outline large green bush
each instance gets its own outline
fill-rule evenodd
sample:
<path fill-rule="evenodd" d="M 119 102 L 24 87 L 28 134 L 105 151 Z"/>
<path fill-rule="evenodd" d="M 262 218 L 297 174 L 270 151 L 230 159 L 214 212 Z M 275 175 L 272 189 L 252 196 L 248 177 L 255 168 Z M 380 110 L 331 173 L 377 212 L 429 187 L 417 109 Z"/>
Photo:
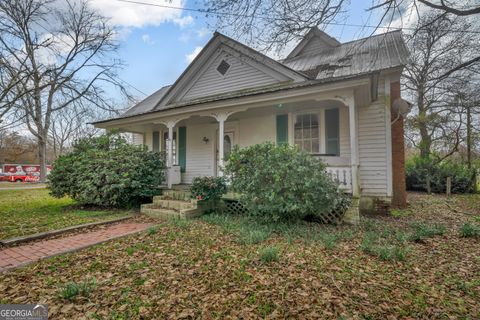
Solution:
<path fill-rule="evenodd" d="M 128 207 L 137 205 L 160 192 L 160 186 L 164 180 L 164 171 L 165 165 L 163 159 L 159 153 L 147 151 L 144 147 L 131 145 L 122 136 L 115 134 L 108 134 L 103 136 L 81 139 L 75 145 L 72 152 L 57 159 L 49 176 L 49 187 L 53 196 L 58 197 L 69 196 L 83 204 L 114 207 Z"/>
<path fill-rule="evenodd" d="M 460 162 L 446 161 L 439 161 L 433 158 L 423 158 L 415 156 L 407 161 L 406 166 L 406 175 L 407 189 L 417 191 L 427 191 L 427 177 L 430 177 L 430 181 L 431 191 L 435 193 L 446 193 L 446 183 L 447 177 L 452 177 L 452 193 L 470 193 L 475 192 L 475 169 L 469 168 L 464 164 Z"/>
<path fill-rule="evenodd" d="M 337 185 L 325 171 L 325 165 L 319 160 L 288 145 L 277 146 L 268 142 L 241 149 L 235 147 L 230 156 L 225 168 L 225 173 L 230 177 L 232 189 L 241 194 L 239 201 L 247 209 L 249 213 L 265 221 L 294 220 L 313 216 L 321 219 L 325 215 L 337 210 L 345 211 L 348 200 L 338 189 Z"/>

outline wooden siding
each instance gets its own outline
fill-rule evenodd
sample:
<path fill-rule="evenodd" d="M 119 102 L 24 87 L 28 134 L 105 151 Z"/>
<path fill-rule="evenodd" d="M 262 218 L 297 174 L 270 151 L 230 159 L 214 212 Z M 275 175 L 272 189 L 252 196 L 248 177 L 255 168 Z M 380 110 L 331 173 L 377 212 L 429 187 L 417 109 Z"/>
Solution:
<path fill-rule="evenodd" d="M 243 90 L 248 88 L 259 87 L 280 82 L 276 78 L 254 67 L 248 63 L 243 61 L 236 57 L 222 53 L 214 60 L 204 72 L 195 82 L 195 84 L 178 100 L 190 100 L 195 98 L 208 96 L 231 91 Z M 228 62 L 230 65 L 228 72 L 223 76 L 216 70 L 222 59 Z"/>
<path fill-rule="evenodd" d="M 182 175 L 182 183 L 190 184 L 195 176 L 210 176 L 214 175 L 214 148 L 215 140 L 214 135 L 217 128 L 213 125 L 209 125 L 206 124 L 202 125 L 187 125 L 186 152 L 186 166 L 185 171 Z M 206 144 L 202 141 L 204 136 L 210 141 Z"/>
<path fill-rule="evenodd" d="M 238 125 L 239 129 L 237 134 L 238 138 L 237 140 L 240 147 L 245 147 L 256 144 L 262 143 L 267 141 L 276 142 L 276 115 L 273 114 L 266 116 L 244 119 L 239 120 Z"/>
<path fill-rule="evenodd" d="M 386 143 L 385 136 L 386 134 L 384 105 L 378 101 L 366 107 L 360 107 L 358 110 L 358 141 L 360 165 L 360 184 L 362 194 L 369 195 L 386 196 L 387 192 L 387 168 Z"/>

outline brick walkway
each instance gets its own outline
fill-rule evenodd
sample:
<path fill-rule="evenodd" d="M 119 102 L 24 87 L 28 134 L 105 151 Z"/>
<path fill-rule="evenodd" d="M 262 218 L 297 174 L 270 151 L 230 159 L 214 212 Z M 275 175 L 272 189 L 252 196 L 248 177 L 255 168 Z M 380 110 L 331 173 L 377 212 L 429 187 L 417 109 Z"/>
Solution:
<path fill-rule="evenodd" d="M 16 268 L 30 263 L 56 255 L 81 249 L 110 240 L 141 231 L 146 229 L 154 224 L 146 223 L 123 222 L 111 225 L 105 227 L 100 230 L 83 233 L 56 239 L 44 240 L 14 247 L 6 248 L 0 250 L 0 272 L 10 269 Z"/>

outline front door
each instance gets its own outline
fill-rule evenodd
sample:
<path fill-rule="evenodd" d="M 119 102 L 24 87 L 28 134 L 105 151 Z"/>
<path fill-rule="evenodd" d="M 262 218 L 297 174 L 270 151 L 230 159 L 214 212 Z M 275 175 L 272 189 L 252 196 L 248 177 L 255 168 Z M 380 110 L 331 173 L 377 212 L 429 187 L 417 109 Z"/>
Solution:
<path fill-rule="evenodd" d="M 224 134 L 224 156 L 223 154 L 224 163 L 227 160 L 232 150 L 234 143 L 234 131 L 225 131 Z M 218 175 L 219 167 L 218 165 L 219 161 L 219 153 L 218 134 L 218 130 L 216 136 L 217 136 L 215 149 L 215 153 L 216 175 Z"/>

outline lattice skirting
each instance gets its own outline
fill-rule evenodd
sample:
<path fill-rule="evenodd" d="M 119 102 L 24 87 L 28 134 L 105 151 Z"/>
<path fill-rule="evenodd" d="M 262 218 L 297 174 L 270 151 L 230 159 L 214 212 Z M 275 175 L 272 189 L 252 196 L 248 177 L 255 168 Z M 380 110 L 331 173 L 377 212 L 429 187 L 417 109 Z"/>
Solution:
<path fill-rule="evenodd" d="M 223 199 L 224 208 L 223 208 L 226 213 L 231 214 L 245 214 L 247 213 L 247 209 L 237 200 L 225 199 Z"/>

